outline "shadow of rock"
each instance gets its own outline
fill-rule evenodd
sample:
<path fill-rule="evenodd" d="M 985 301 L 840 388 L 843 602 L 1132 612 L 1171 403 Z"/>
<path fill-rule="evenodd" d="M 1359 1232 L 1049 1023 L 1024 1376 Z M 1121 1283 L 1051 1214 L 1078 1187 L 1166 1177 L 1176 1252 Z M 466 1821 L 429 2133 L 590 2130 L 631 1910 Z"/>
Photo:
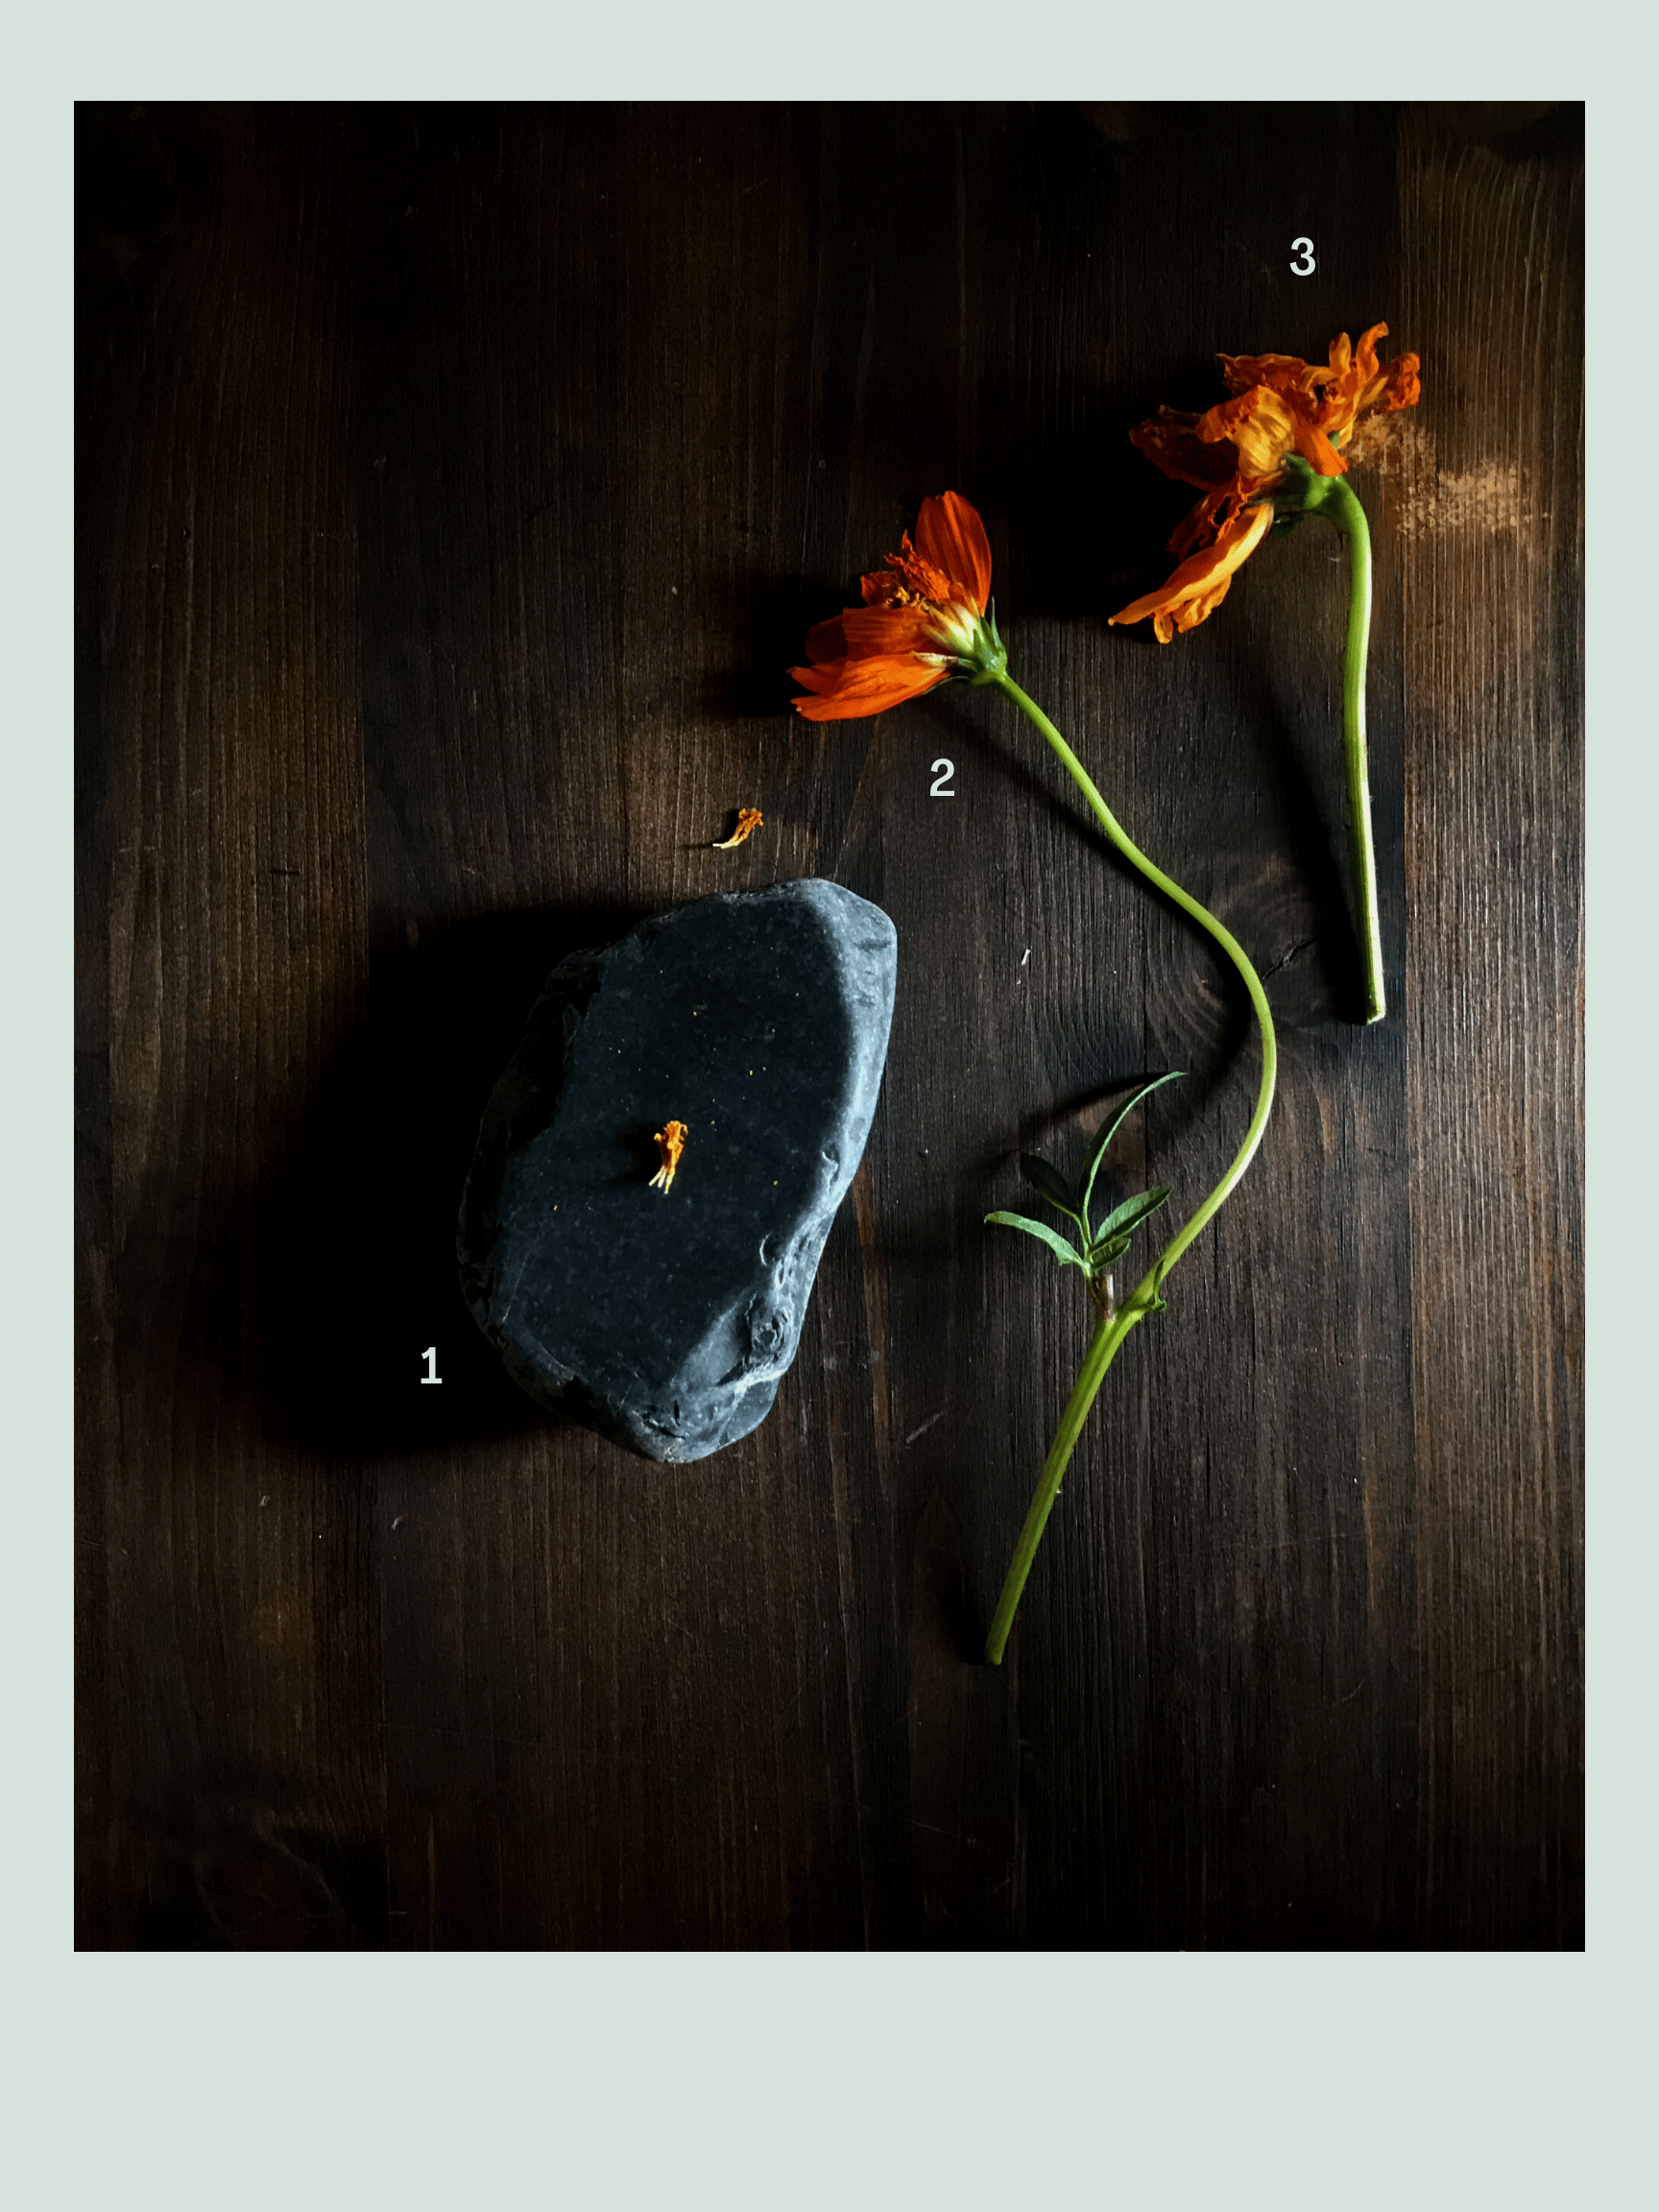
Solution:
<path fill-rule="evenodd" d="M 509 914 L 439 926 L 381 948 L 373 962 L 368 1019 L 314 1097 L 290 1156 L 260 1204 L 256 1236 L 261 1414 L 276 1431 L 307 1447 L 354 1455 L 411 1454 L 521 1432 L 554 1419 L 518 1390 L 475 1325 L 460 1292 L 455 1242 L 459 1203 L 486 1099 L 513 1050 L 549 969 L 570 951 L 614 942 L 643 917 L 639 913 L 586 908 Z M 428 1347 L 439 1382 L 425 1382 Z"/>

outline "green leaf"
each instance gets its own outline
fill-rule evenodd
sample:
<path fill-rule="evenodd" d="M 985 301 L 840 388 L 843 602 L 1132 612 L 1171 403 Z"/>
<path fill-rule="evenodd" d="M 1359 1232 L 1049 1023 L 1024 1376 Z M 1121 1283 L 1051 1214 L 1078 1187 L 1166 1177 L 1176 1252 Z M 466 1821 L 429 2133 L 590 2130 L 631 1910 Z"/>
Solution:
<path fill-rule="evenodd" d="M 1019 1164 L 1022 1177 L 1049 1203 L 1075 1220 L 1078 1214 L 1076 1195 L 1069 1182 L 1050 1163 L 1039 1155 L 1021 1154 Z"/>
<path fill-rule="evenodd" d="M 984 1217 L 987 1223 L 1011 1227 L 1037 1238 L 1046 1244 L 1063 1263 L 1085 1267 L 1085 1262 L 1076 1250 L 1058 1233 L 1046 1224 L 1011 1212 L 995 1212 Z"/>
<path fill-rule="evenodd" d="M 1125 1235 L 1102 1239 L 1092 1246 L 1089 1255 L 1090 1270 L 1095 1274 L 1103 1267 L 1121 1256 L 1129 1247 L 1130 1238 Z"/>
<path fill-rule="evenodd" d="M 1100 1224 L 1095 1236 L 1096 1242 L 1121 1235 L 1127 1240 L 1128 1236 L 1167 1202 L 1169 1190 L 1163 1187 L 1156 1187 L 1151 1190 L 1124 1201 Z"/>
<path fill-rule="evenodd" d="M 1184 1070 L 1171 1070 L 1139 1088 L 1107 1122 L 1103 1122 L 1092 1142 L 1086 1166 L 1078 1210 L 1088 1235 L 1089 1208 L 1097 1172 L 1115 1135 L 1131 1111 L 1152 1092 L 1166 1083 L 1182 1077 Z"/>

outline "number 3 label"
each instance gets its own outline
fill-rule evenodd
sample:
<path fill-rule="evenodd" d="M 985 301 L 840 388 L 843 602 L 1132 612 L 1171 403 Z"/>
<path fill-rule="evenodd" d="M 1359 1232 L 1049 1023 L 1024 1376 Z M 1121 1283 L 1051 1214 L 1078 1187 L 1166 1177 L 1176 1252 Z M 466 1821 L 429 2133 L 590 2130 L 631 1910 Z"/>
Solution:
<path fill-rule="evenodd" d="M 1306 237 L 1300 237 L 1292 241 L 1292 252 L 1301 258 L 1292 260 L 1290 267 L 1292 273 L 1300 276 L 1305 276 L 1313 274 L 1316 266 L 1312 239 Z"/>

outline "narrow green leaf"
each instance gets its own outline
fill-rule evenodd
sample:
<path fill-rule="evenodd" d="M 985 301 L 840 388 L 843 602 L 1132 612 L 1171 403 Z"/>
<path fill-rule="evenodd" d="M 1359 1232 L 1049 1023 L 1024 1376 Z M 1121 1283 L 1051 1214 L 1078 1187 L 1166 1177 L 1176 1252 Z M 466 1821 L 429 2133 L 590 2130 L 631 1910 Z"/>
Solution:
<path fill-rule="evenodd" d="M 1126 1200 L 1102 1221 L 1096 1234 L 1096 1240 L 1119 1235 L 1126 1237 L 1166 1203 L 1169 1193 L 1167 1188 L 1158 1187 L 1151 1190 Z"/>
<path fill-rule="evenodd" d="M 1129 1247 L 1130 1238 L 1126 1235 L 1100 1239 L 1090 1248 L 1089 1260 L 1092 1272 L 1098 1272 L 1100 1268 L 1120 1257 Z"/>
<path fill-rule="evenodd" d="M 1012 1227 L 1037 1238 L 1046 1244 L 1063 1263 L 1085 1267 L 1085 1262 L 1077 1251 L 1058 1233 L 1046 1224 L 1017 1214 L 1006 1212 L 995 1212 L 984 1217 L 988 1223 Z"/>
<path fill-rule="evenodd" d="M 1075 1220 L 1078 1212 L 1076 1194 L 1068 1181 L 1048 1161 L 1038 1155 L 1021 1154 L 1019 1164 L 1022 1177 L 1049 1203 Z"/>
<path fill-rule="evenodd" d="M 1092 1142 L 1085 1168 L 1078 1210 L 1084 1223 L 1086 1236 L 1093 1233 L 1088 1228 L 1090 1203 L 1097 1172 L 1115 1135 L 1131 1111 L 1153 1091 L 1169 1081 L 1182 1078 L 1184 1070 L 1171 1070 L 1138 1089 L 1108 1121 L 1103 1122 Z"/>

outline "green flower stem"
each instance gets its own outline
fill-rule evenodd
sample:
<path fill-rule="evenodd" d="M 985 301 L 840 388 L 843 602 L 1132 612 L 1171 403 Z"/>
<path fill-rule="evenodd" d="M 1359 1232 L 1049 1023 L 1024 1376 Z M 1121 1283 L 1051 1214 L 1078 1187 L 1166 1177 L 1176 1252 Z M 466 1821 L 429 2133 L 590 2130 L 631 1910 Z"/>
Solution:
<path fill-rule="evenodd" d="M 1361 920 L 1368 1024 L 1383 1019 L 1386 1007 L 1382 974 L 1366 741 L 1365 694 L 1372 589 L 1372 569 L 1369 533 L 1363 508 L 1344 479 L 1338 478 L 1318 511 L 1347 538 L 1351 568 L 1351 593 L 1343 678 L 1344 747 L 1356 890 Z"/>
<path fill-rule="evenodd" d="M 1047 1520 L 1077 1440 L 1119 1343 L 1147 1309 L 1136 1305 L 1146 1286 L 1144 1280 L 1132 1300 L 1111 1319 L 1101 1313 L 1030 1504 L 1006 1575 L 984 1648 L 988 1663 L 1000 1664 L 1023 1589 Z"/>
<path fill-rule="evenodd" d="M 1037 726 L 1070 774 L 1112 844 L 1137 870 L 1192 918 L 1225 952 L 1243 981 L 1261 1030 L 1262 1062 L 1257 1103 L 1243 1142 L 1222 1178 L 1166 1245 L 1118 1311 L 1100 1317 L 1044 1468 L 1003 1585 L 986 1645 L 987 1661 L 999 1664 L 1039 1542 L 1079 1434 L 1117 1351 L 1131 1330 L 1149 1312 L 1159 1310 L 1161 1286 L 1173 1264 L 1222 1205 L 1246 1169 L 1261 1142 L 1270 1110 L 1276 1082 L 1277 1048 L 1270 1010 L 1259 976 L 1233 934 L 1141 852 L 1118 822 L 1074 754 L 1050 720 L 1002 670 L 989 677 Z"/>
<path fill-rule="evenodd" d="M 1382 960 L 1366 738 L 1365 696 L 1372 591 L 1372 568 L 1369 532 L 1363 508 L 1344 477 L 1322 477 L 1299 463 L 1289 472 L 1302 496 L 1294 505 L 1276 496 L 1274 504 L 1287 512 L 1318 513 L 1346 538 L 1350 556 L 1351 590 L 1343 673 L 1343 728 L 1351 844 L 1364 970 L 1367 1024 L 1383 1019 L 1386 1007 Z"/>

